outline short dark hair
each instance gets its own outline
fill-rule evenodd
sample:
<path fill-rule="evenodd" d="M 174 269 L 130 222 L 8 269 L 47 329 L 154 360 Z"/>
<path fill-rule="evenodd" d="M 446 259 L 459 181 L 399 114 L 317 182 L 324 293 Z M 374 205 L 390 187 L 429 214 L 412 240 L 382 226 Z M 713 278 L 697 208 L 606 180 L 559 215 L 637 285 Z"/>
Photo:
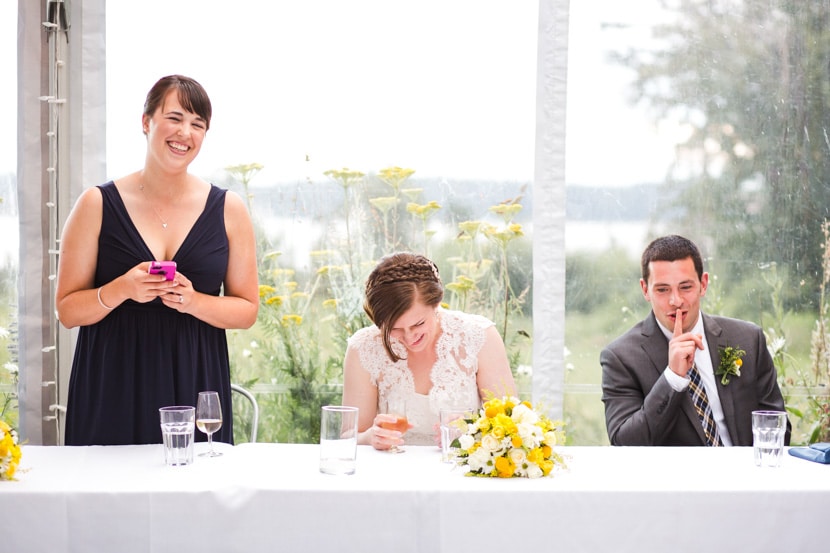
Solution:
<path fill-rule="evenodd" d="M 365 290 L 364 310 L 372 321 L 380 330 L 384 348 L 393 362 L 403 359 L 392 350 L 390 339 L 392 325 L 419 299 L 426 305 L 437 307 L 443 298 L 444 290 L 436 264 L 422 255 L 405 252 L 397 252 L 382 258 L 367 279 Z"/>
<path fill-rule="evenodd" d="M 702 280 L 703 270 L 703 264 L 700 252 L 696 245 L 688 239 L 678 235 L 670 235 L 655 239 L 647 246 L 643 253 L 641 262 L 642 278 L 647 283 L 650 275 L 650 270 L 649 266 L 652 261 L 675 261 L 690 258 L 692 259 L 698 278 Z"/>
<path fill-rule="evenodd" d="M 206 130 L 209 129 L 212 112 L 211 102 L 204 88 L 194 79 L 180 75 L 169 75 L 158 80 L 147 94 L 144 109 L 144 115 L 151 117 L 161 105 L 170 90 L 176 89 L 178 93 L 178 98 L 183 108 L 205 120 Z"/>

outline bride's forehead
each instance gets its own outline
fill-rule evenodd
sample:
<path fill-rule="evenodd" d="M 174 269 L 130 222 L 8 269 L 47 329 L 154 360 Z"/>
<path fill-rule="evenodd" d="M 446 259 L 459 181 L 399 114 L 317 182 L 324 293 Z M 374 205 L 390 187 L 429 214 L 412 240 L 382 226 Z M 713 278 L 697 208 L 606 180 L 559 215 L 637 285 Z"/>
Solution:
<path fill-rule="evenodd" d="M 393 328 L 404 328 L 415 325 L 433 315 L 435 311 L 435 307 L 426 305 L 417 301 L 413 306 L 402 314 L 393 324 Z"/>

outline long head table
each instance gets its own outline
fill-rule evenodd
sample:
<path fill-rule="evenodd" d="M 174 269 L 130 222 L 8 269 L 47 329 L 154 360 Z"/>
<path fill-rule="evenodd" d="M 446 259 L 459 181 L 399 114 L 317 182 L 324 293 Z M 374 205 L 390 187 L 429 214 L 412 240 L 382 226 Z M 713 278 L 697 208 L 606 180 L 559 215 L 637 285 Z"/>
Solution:
<path fill-rule="evenodd" d="M 64 447 L 23 446 L 23 469 L 17 482 L 0 482 L 0 550 L 7 552 L 99 552 L 146 553 L 196 551 L 248 552 L 271 551 L 345 552 L 578 551 L 771 551 L 816 550 L 830 516 L 830 468 L 785 455 L 781 469 L 755 468 L 751 448 L 646 448 L 568 447 L 560 450 L 569 456 L 569 469 L 545 480 L 465 478 L 459 469 L 441 462 L 437 447 L 408 447 L 405 454 L 394 455 L 359 446 L 357 473 L 349 477 L 319 474 L 317 445 L 245 444 L 234 447 L 218 444 L 225 455 L 212 459 L 197 457 L 193 466 L 164 467 L 162 446 Z"/>

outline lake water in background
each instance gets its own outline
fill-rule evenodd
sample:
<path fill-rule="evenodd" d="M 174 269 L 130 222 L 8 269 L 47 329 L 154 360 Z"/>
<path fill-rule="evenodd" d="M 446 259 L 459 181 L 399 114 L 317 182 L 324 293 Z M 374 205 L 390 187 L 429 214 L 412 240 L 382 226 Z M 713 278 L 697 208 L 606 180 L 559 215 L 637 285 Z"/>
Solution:
<path fill-rule="evenodd" d="M 566 221 L 565 238 L 566 252 L 586 251 L 591 252 L 601 252 L 613 246 L 622 248 L 635 258 L 639 258 L 654 228 L 646 222 Z M 297 230 L 296 223 L 279 218 L 268 219 L 265 229 L 269 235 L 281 235 L 280 230 L 290 229 L 290 247 L 286 248 L 288 260 L 298 263 L 305 259 L 305 255 L 313 246 L 323 229 L 322 225 L 309 224 L 307 228 Z M 0 243 L 0 262 L 10 259 L 16 263 L 19 256 L 19 218 L 15 216 L 0 216 L 0 236 L 5 237 Z"/>
<path fill-rule="evenodd" d="M 650 238 L 653 231 L 660 230 L 646 222 L 566 221 L 565 240 L 566 253 L 579 251 L 598 252 L 604 251 L 614 246 L 622 248 L 636 259 L 640 257 Z"/>

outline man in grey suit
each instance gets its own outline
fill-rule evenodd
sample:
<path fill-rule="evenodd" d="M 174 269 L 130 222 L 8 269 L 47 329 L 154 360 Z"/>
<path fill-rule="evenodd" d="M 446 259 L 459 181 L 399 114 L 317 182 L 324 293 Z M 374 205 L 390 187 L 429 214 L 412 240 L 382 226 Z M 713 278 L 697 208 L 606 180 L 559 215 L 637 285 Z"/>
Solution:
<path fill-rule="evenodd" d="M 700 302 L 706 293 L 709 282 L 698 248 L 688 239 L 675 235 L 655 239 L 643 252 L 641 286 L 644 297 L 653 306 L 650 315 L 605 348 L 600 356 L 607 431 L 612 445 L 697 446 L 703 445 L 752 446 L 751 412 L 755 410 L 784 411 L 784 401 L 778 385 L 776 371 L 762 331 L 757 325 L 741 320 L 706 315 L 700 311 Z M 744 351 L 740 365 L 732 364 L 731 375 L 715 375 L 726 347 Z M 789 444 L 790 422 L 785 441 Z"/>

